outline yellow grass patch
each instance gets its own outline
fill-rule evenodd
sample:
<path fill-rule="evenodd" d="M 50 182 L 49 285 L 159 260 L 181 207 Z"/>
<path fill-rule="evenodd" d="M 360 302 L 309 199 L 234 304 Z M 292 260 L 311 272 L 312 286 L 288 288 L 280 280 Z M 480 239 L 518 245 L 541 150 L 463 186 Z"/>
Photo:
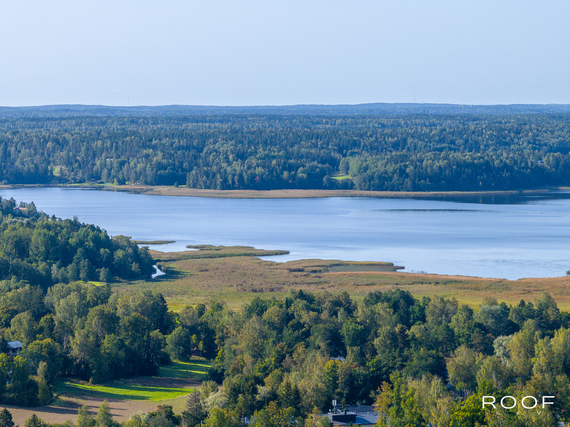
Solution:
<path fill-rule="evenodd" d="M 159 281 L 145 282 L 136 282 L 137 287 L 161 291 L 172 309 L 179 310 L 186 304 L 206 303 L 212 300 L 224 300 L 230 307 L 237 308 L 258 296 L 281 298 L 295 290 L 305 290 L 318 293 L 326 291 L 334 293 L 346 291 L 357 301 L 362 300 L 367 293 L 378 290 L 382 291 L 399 288 L 410 292 L 417 297 L 436 295 L 456 299 L 475 308 L 487 297 L 494 297 L 509 304 L 517 304 L 521 299 L 532 301 L 544 292 L 550 293 L 563 310 L 570 310 L 570 277 L 520 279 L 515 281 L 500 279 L 379 271 L 383 269 L 395 269 L 388 263 L 363 263 L 328 260 L 300 260 L 281 263 L 264 260 L 251 256 L 233 256 L 221 258 L 181 259 L 175 254 L 170 254 L 171 260 L 162 260 L 161 267 L 170 272 Z M 133 285 L 117 284 L 115 289 L 120 292 Z M 341 269 L 356 271 L 337 271 Z"/>

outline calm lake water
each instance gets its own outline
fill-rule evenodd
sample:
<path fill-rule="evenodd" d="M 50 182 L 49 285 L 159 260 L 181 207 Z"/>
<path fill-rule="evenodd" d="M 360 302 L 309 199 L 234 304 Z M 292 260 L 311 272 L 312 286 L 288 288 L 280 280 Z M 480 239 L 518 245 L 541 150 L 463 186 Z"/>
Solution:
<path fill-rule="evenodd" d="M 506 278 L 563 276 L 570 267 L 570 199 L 532 200 L 517 204 L 486 204 L 404 199 L 345 198 L 301 199 L 223 199 L 152 196 L 105 191 L 56 188 L 27 188 L 0 191 L 0 196 L 28 202 L 34 201 L 38 209 L 61 218 L 78 217 L 80 221 L 99 225 L 112 235 L 123 234 L 138 240 L 176 240 L 175 244 L 157 246 L 159 250 L 182 250 L 188 244 L 247 245 L 265 249 L 286 249 L 291 255 L 267 258 L 276 261 L 311 258 L 390 262 L 407 267 L 404 271 Z"/>

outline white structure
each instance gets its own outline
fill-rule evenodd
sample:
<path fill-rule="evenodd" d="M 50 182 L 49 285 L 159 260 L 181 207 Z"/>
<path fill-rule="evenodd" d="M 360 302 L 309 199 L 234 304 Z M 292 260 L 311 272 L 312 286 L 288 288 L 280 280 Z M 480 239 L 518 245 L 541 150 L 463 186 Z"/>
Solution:
<path fill-rule="evenodd" d="M 9 349 L 9 353 L 7 353 L 11 356 L 15 356 L 18 355 L 20 351 L 21 351 L 23 346 L 21 342 L 19 341 L 11 341 L 7 343 Z"/>

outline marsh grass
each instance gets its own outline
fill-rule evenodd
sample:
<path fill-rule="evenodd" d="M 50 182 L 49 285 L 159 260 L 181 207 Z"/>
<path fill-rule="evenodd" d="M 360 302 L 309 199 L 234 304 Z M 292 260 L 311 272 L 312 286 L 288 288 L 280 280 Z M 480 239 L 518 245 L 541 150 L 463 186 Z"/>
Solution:
<path fill-rule="evenodd" d="M 133 244 L 134 243 L 138 245 L 161 245 L 174 243 L 177 241 L 173 240 L 161 240 L 149 241 L 145 241 L 133 240 Z"/>
<path fill-rule="evenodd" d="M 564 189 L 564 187 L 554 187 L 549 189 L 500 191 L 470 191 L 464 192 L 458 191 L 416 192 L 394 191 L 335 190 L 307 190 L 293 189 L 271 190 L 218 190 L 165 186 L 123 185 L 96 185 L 90 184 L 91 187 L 105 190 L 122 191 L 140 194 L 192 197 L 225 198 L 277 199 L 296 198 L 350 197 L 400 198 L 422 198 L 427 199 L 438 198 L 445 199 L 449 197 L 465 196 L 470 197 L 485 196 L 504 196 L 530 194 L 545 194 L 549 192 Z M 345 175 L 337 177 L 345 180 Z"/>
<path fill-rule="evenodd" d="M 346 291 L 355 301 L 361 301 L 367 293 L 378 290 L 401 289 L 407 290 L 417 297 L 436 295 L 455 299 L 476 309 L 485 297 L 494 297 L 509 304 L 518 304 L 521 299 L 532 301 L 544 292 L 550 293 L 563 310 L 570 310 L 570 277 L 523 279 L 512 281 L 500 279 L 379 271 L 331 271 L 343 266 L 348 270 L 362 270 L 362 265 L 389 266 L 389 263 L 355 263 L 331 260 L 299 260 L 281 263 L 264 260 L 251 256 L 235 256 L 220 258 L 177 259 L 180 255 L 170 254 L 171 260 L 162 260 L 161 269 L 168 272 L 160 281 L 127 283 L 113 285 L 118 293 L 133 287 L 156 290 L 164 295 L 170 307 L 177 311 L 187 304 L 207 303 L 213 300 L 225 301 L 229 307 L 237 309 L 257 297 L 281 299 L 294 290 L 305 290 L 318 293 L 323 292 L 333 293 Z M 225 248 L 221 250 L 240 252 L 238 248 Z M 154 256 L 163 253 L 152 252 Z"/>
<path fill-rule="evenodd" d="M 189 245 L 186 247 L 190 250 L 179 252 L 167 252 L 151 251 L 154 258 L 158 262 L 212 258 L 243 257 L 254 257 L 265 256 L 284 255 L 289 254 L 289 251 L 283 250 L 266 250 L 258 249 L 248 246 L 224 246 L 202 245 Z"/>

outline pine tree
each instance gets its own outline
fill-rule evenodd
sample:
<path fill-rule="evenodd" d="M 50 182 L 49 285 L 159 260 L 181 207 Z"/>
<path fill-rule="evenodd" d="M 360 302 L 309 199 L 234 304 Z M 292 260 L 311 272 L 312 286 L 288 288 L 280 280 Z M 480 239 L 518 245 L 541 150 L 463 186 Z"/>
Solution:
<path fill-rule="evenodd" d="M 12 419 L 12 414 L 5 407 L 0 413 L 0 427 L 14 427 L 15 425 Z"/>

